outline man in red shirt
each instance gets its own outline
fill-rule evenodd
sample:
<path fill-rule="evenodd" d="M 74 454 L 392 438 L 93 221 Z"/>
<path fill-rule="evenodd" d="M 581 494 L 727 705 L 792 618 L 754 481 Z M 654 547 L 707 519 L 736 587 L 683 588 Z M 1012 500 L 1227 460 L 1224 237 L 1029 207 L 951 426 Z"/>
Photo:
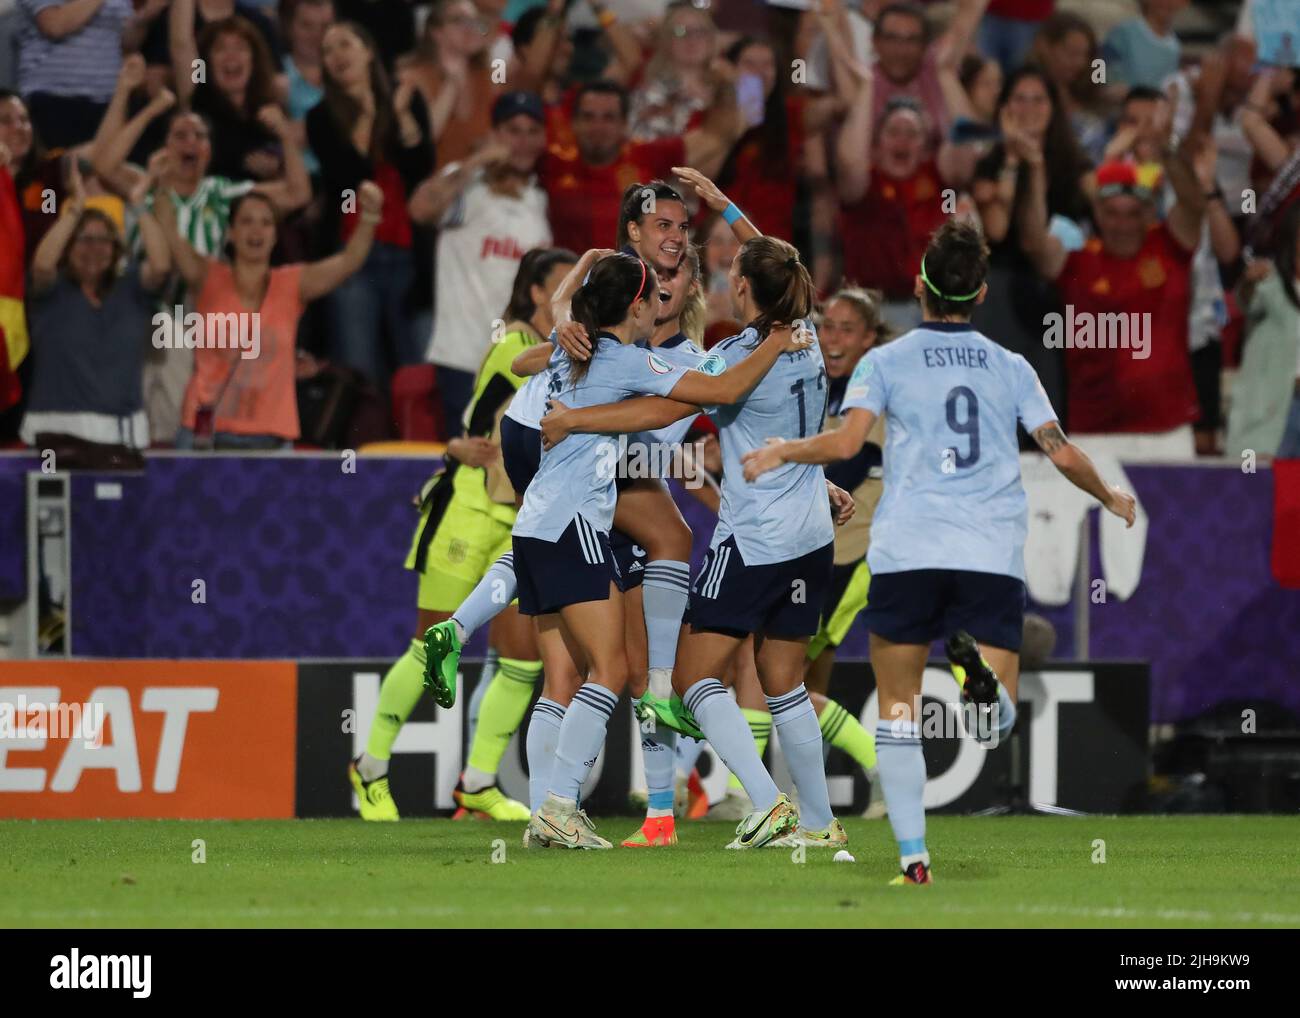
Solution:
<path fill-rule="evenodd" d="M 572 121 L 573 143 L 553 141 L 541 161 L 540 176 L 549 198 L 549 214 L 555 245 L 579 251 L 607 246 L 616 232 L 623 192 L 632 182 L 670 178 L 672 166 L 690 165 L 707 176 L 715 175 L 745 127 L 736 105 L 734 81 L 719 84 L 718 99 L 700 125 L 682 136 L 641 143 L 631 142 L 628 136 L 629 99 L 626 90 L 613 82 L 599 81 L 582 86 L 575 98 Z"/>
<path fill-rule="evenodd" d="M 1060 240 L 1049 232 L 1046 207 L 1046 173 L 1040 152 L 1030 159 L 1031 188 L 1019 229 L 1022 248 L 1045 278 L 1059 282 L 1065 315 L 1049 314 L 1044 322 L 1044 342 L 1066 348 L 1068 415 L 1077 440 L 1084 434 L 1111 436 L 1103 443 L 1122 459 L 1191 458 L 1194 454 L 1192 423 L 1200 416 L 1190 363 L 1188 332 L 1192 258 L 1200 239 L 1206 201 L 1186 153 L 1211 141 L 1191 134 L 1177 152 L 1165 145 L 1160 162 L 1176 198 L 1163 223 L 1157 219 L 1154 194 L 1139 182 L 1136 164 L 1115 161 L 1099 166 L 1093 208 L 1098 234 L 1077 251 L 1067 252 Z"/>

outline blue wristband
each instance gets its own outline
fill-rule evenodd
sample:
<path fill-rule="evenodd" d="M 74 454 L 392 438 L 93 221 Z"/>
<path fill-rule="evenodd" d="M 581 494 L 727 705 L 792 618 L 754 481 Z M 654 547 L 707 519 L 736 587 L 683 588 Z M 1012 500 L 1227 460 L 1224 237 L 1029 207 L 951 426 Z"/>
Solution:
<path fill-rule="evenodd" d="M 732 225 L 743 217 L 741 210 L 732 202 L 722 212 L 722 216 L 724 220 L 728 225 Z"/>

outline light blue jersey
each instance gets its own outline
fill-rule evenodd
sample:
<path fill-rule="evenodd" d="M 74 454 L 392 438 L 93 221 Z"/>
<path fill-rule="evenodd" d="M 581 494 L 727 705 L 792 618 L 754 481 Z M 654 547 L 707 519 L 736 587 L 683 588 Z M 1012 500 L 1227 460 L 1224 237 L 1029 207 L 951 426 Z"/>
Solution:
<path fill-rule="evenodd" d="M 1016 419 L 1030 432 L 1058 418 L 1036 375 L 1024 357 L 1004 349 L 964 323 L 926 323 L 889 344 L 869 351 L 852 373 L 841 411 L 859 408 L 888 416 L 884 461 L 884 492 L 873 518 L 868 563 L 873 575 L 921 569 L 957 569 L 1008 575 L 1024 580 L 1023 548 L 1027 530 L 1027 502 L 1021 481 Z"/>
<path fill-rule="evenodd" d="M 556 542 L 579 513 L 598 531 L 608 533 L 611 527 L 616 503 L 615 481 L 619 463 L 618 443 L 610 435 L 574 433 L 554 447 L 543 451 L 538 472 L 528 486 L 512 534 Z M 575 409 L 617 402 L 640 394 L 667 396 L 689 367 L 671 365 L 651 350 L 622 343 L 604 332 L 598 336 L 588 371 L 575 383 L 571 377 L 571 362 L 563 350 L 557 347 L 544 374 L 548 384 L 542 400 L 553 399 Z"/>
<path fill-rule="evenodd" d="M 505 415 L 520 424 L 536 430 L 540 428 L 540 419 L 545 415 L 552 370 L 556 364 L 556 356 L 559 351 L 559 347 L 554 347 L 546 368 L 526 380 L 524 384 L 517 390 L 507 408 Z M 548 341 L 554 345 L 556 334 L 553 329 Z"/>
<path fill-rule="evenodd" d="M 815 338 L 810 348 L 780 354 L 776 363 L 742 402 L 708 411 L 719 428 L 724 471 L 719 519 L 710 547 L 717 547 L 733 535 L 746 566 L 780 563 L 796 559 L 833 542 L 835 536 L 822 466 L 787 463 L 751 482 L 745 481 L 741 456 L 764 445 L 768 438 L 797 439 L 817 434 L 822 428 L 828 394 L 827 381 L 820 349 Z M 753 327 L 716 345 L 711 352 L 720 355 L 728 368 L 747 357 L 761 340 Z"/>
<path fill-rule="evenodd" d="M 696 419 L 689 416 L 656 430 L 626 435 L 625 443 L 628 457 L 641 456 L 641 462 L 652 464 L 662 464 L 667 458 L 659 453 L 663 450 L 680 445 Z M 681 332 L 656 347 L 651 347 L 647 344 L 637 344 L 646 349 L 652 349 L 666 362 L 673 365 L 701 371 L 714 376 L 719 375 L 726 369 L 726 364 L 720 355 L 704 352 Z M 639 454 L 637 446 L 644 447 Z"/>

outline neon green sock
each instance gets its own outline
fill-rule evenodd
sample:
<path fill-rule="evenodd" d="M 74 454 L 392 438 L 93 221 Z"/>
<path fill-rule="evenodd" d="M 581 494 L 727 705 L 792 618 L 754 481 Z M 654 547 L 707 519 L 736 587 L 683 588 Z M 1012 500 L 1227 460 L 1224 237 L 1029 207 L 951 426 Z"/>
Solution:
<path fill-rule="evenodd" d="M 819 720 L 823 738 L 830 746 L 845 752 L 866 770 L 872 770 L 877 764 L 876 750 L 873 735 L 864 728 L 856 718 L 835 701 L 828 699 Z"/>
<path fill-rule="evenodd" d="M 537 680 L 542 672 L 542 662 L 500 658 L 497 669 L 480 705 L 478 721 L 467 764 L 469 768 L 488 776 L 495 775 L 513 734 L 518 730 L 528 708 Z"/>
<path fill-rule="evenodd" d="M 759 757 L 763 757 L 770 737 L 772 725 L 771 715 L 768 711 L 742 708 L 741 712 L 748 724 L 756 746 Z M 731 774 L 728 784 L 730 789 L 735 789 L 743 791 L 743 786 L 735 774 Z"/>
<path fill-rule="evenodd" d="M 423 678 L 426 661 L 425 647 L 422 640 L 413 639 L 405 653 L 393 664 L 382 681 L 376 713 L 371 725 L 366 752 L 377 760 L 389 760 L 393 743 L 424 691 Z"/>

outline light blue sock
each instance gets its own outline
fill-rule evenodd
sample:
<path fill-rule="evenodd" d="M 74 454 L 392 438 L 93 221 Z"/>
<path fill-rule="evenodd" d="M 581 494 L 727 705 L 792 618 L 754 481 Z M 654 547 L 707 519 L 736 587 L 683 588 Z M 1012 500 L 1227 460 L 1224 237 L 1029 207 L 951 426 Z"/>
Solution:
<path fill-rule="evenodd" d="M 804 685 L 800 684 L 783 696 L 766 698 L 784 758 L 794 780 L 798 794 L 801 825 L 811 830 L 823 830 L 833 820 L 826 781 L 821 731 L 814 707 Z"/>
<path fill-rule="evenodd" d="M 469 639 L 475 631 L 488 623 L 509 605 L 516 596 L 517 585 L 513 564 L 513 552 L 505 552 L 487 571 L 479 582 L 454 613 L 453 619 L 463 630 L 462 643 Z"/>
<path fill-rule="evenodd" d="M 692 685 L 683 696 L 684 703 L 727 768 L 738 777 L 756 809 L 767 810 L 776 802 L 780 792 L 758 755 L 750 728 L 739 708 L 716 678 L 705 678 Z"/>
<path fill-rule="evenodd" d="M 477 725 L 481 704 L 497 668 L 498 660 L 498 654 L 494 648 L 489 647 L 484 659 L 479 679 L 468 705 L 468 735 L 466 746 L 472 746 Z"/>
<path fill-rule="evenodd" d="M 543 697 L 538 699 L 532 711 L 526 738 L 526 752 L 529 774 L 530 809 L 535 813 L 545 800 L 555 756 L 559 733 L 566 713 L 565 708 L 555 701 Z"/>
<path fill-rule="evenodd" d="M 920 726 L 916 721 L 879 721 L 876 731 L 876 746 L 880 783 L 884 794 L 890 822 L 900 851 L 900 868 L 905 870 L 912 862 L 921 861 L 928 867 L 930 862 L 925 846 L 925 817 L 923 797 L 926 780 L 926 767 L 920 739 Z"/>
<path fill-rule="evenodd" d="M 614 693 L 596 683 L 586 682 L 577 691 L 566 713 L 558 738 L 549 790 L 554 795 L 575 801 L 579 799 L 582 784 L 588 775 L 605 741 L 608 723 L 618 699 Z"/>
<path fill-rule="evenodd" d="M 707 744 L 705 740 L 698 740 L 688 736 L 678 736 L 674 762 L 676 774 L 684 779 L 689 777 L 699 757 Z"/>
<path fill-rule="evenodd" d="M 689 591 L 689 563 L 670 560 L 657 560 L 646 564 L 642 585 L 643 609 L 647 633 L 649 669 L 673 669 L 683 616 L 688 603 Z"/>
<path fill-rule="evenodd" d="M 674 760 L 678 740 L 676 732 L 661 725 L 651 732 L 640 729 L 640 736 L 648 794 L 647 810 L 666 811 L 669 816 L 673 811 L 674 788 Z"/>

